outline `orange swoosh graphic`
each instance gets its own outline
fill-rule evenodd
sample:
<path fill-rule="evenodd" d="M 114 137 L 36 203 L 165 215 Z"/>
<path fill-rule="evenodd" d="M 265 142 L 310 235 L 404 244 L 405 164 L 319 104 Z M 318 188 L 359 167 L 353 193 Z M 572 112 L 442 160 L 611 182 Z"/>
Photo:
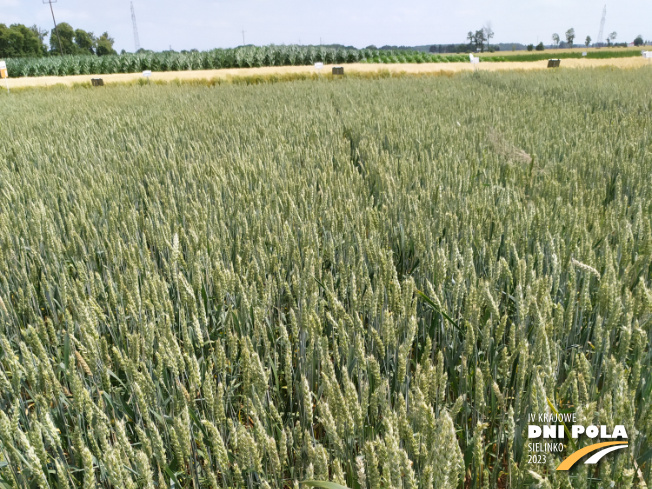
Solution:
<path fill-rule="evenodd" d="M 556 470 L 568 470 L 580 459 L 586 455 L 590 453 L 605 447 L 616 445 L 627 445 L 627 442 L 619 441 L 613 442 L 606 442 L 590 445 L 579 450 L 575 452 L 569 456 L 558 466 Z"/>

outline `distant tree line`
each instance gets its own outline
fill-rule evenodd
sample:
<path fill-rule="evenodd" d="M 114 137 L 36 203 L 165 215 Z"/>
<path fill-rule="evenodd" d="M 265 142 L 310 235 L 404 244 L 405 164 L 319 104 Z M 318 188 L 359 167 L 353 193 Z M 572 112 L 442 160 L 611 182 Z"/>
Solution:
<path fill-rule="evenodd" d="M 59 23 L 56 30 L 49 31 L 41 29 L 35 25 L 30 27 L 20 24 L 13 24 L 8 27 L 4 24 L 0 24 L 0 58 L 40 57 L 50 55 L 96 55 L 101 56 L 117 54 L 113 47 L 114 41 L 107 32 L 102 33 L 99 37 L 82 29 L 74 29 L 69 23 Z M 49 49 L 44 40 L 49 34 Z"/>
<path fill-rule="evenodd" d="M 592 39 L 590 35 L 587 35 L 584 42 L 585 47 L 593 46 L 594 47 L 628 47 L 628 43 L 624 42 L 618 43 L 614 42 L 619 34 L 615 30 L 607 35 L 606 42 L 602 42 L 592 43 Z M 574 46 L 575 32 L 574 28 L 570 28 L 565 33 L 566 42 L 562 41 L 560 36 L 557 32 L 552 35 L 553 44 L 552 48 L 571 48 Z M 641 46 L 648 43 L 643 39 L 642 35 L 638 35 L 633 42 L 634 46 Z"/>
<path fill-rule="evenodd" d="M 464 44 L 442 44 L 429 46 L 429 52 L 434 53 L 466 53 L 470 51 L 477 52 L 475 51 L 483 52 L 486 50 L 490 52 L 500 51 L 500 46 L 490 44 L 491 39 L 494 37 L 494 32 L 490 24 L 488 24 L 474 31 L 469 31 L 466 38 L 467 38 L 468 43 Z"/>
<path fill-rule="evenodd" d="M 464 44 L 441 44 L 431 45 L 428 52 L 435 53 L 439 53 L 443 54 L 450 53 L 467 53 L 471 51 L 474 52 L 478 49 L 477 45 L 473 43 L 468 43 Z M 500 51 L 501 49 L 500 45 L 496 44 L 487 44 L 483 47 L 485 51 L 492 52 Z"/>
<path fill-rule="evenodd" d="M 109 36 L 108 32 L 104 32 L 97 38 L 92 32 L 88 32 L 81 29 L 75 29 L 70 25 L 66 23 L 62 23 L 57 25 L 57 32 L 51 31 L 49 39 L 50 49 L 50 53 L 56 55 L 62 54 L 60 49 L 63 49 L 63 54 L 82 55 L 87 55 L 92 54 L 100 56 L 113 54 L 117 54 L 113 47 L 114 39 Z M 61 46 L 59 44 L 60 40 Z"/>
<path fill-rule="evenodd" d="M 0 24 L 0 58 L 29 57 L 36 57 L 46 55 L 47 49 L 43 42 L 41 31 L 36 26 L 28 27 L 19 24 L 15 24 L 8 27 L 4 24 Z"/>

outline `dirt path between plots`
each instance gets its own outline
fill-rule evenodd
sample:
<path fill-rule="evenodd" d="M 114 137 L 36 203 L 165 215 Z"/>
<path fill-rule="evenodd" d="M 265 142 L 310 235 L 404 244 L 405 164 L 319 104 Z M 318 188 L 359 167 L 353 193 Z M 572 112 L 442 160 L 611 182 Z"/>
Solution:
<path fill-rule="evenodd" d="M 243 77 L 262 75 L 306 74 L 315 73 L 316 69 L 312 66 L 289 66 L 283 67 L 240 68 L 228 69 L 167 72 L 152 72 L 151 81 L 195 80 L 220 78 Z M 384 71 L 395 73 L 411 73 L 418 74 L 444 72 L 457 72 L 475 69 L 470 63 L 434 63 L 412 64 L 375 64 L 357 63 L 343 65 L 346 73 L 359 72 L 364 73 Z M 58 76 L 11 78 L 8 81 L 9 88 L 45 86 L 60 84 L 73 85 L 71 84 L 90 82 L 91 78 L 102 78 L 105 83 L 111 83 L 130 82 L 143 77 L 141 73 L 125 74 Z M 652 66 L 652 60 L 639 57 L 634 58 L 586 59 L 562 59 L 561 68 L 613 67 L 624 68 L 636 68 L 648 65 Z M 482 62 L 476 67 L 479 71 L 546 69 L 547 60 L 530 62 Z M 329 74 L 333 65 L 325 65 L 320 72 Z"/>

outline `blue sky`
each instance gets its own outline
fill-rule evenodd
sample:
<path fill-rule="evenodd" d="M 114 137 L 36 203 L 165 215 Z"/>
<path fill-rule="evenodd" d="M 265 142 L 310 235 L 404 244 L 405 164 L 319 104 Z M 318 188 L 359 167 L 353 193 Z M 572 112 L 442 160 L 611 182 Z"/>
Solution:
<path fill-rule="evenodd" d="M 201 50 L 217 47 L 231 47 L 241 44 L 244 29 L 246 43 L 260 44 L 316 44 L 339 43 L 361 47 L 369 45 L 415 45 L 464 42 L 466 33 L 490 22 L 495 33 L 494 42 L 551 43 L 551 36 L 555 31 L 563 38 L 564 31 L 573 26 L 576 32 L 576 43 L 582 43 L 588 34 L 596 41 L 604 3 L 588 0 L 483 0 L 440 2 L 419 0 L 396 2 L 381 0 L 185 0 L 134 0 L 141 47 L 157 50 L 172 48 L 176 50 L 196 48 Z M 133 51 L 134 46 L 129 0 L 58 0 L 54 7 L 57 20 L 98 34 L 107 30 L 116 40 L 115 48 Z M 648 0 L 622 0 L 607 6 L 605 34 L 616 30 L 620 42 L 631 41 L 640 33 L 647 39 L 652 38 L 652 3 Z M 0 0 L 0 24 L 22 23 L 52 29 L 52 22 L 49 7 L 40 0 Z"/>

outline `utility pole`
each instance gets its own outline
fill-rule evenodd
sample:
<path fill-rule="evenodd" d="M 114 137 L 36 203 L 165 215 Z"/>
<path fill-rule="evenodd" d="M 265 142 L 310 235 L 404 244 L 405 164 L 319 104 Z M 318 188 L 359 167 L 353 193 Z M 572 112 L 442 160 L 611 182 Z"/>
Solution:
<path fill-rule="evenodd" d="M 242 32 L 243 46 L 245 45 L 245 31 L 243 28 Z"/>
<path fill-rule="evenodd" d="M 135 12 L 133 2 L 132 0 L 131 5 L 131 12 L 133 28 L 134 41 L 135 45 L 135 50 L 137 53 L 140 49 L 140 45 L 138 32 L 137 27 Z"/>
<path fill-rule="evenodd" d="M 603 43 L 604 39 L 603 40 L 605 21 L 606 23 L 606 3 L 604 6 L 602 15 L 601 20 L 600 27 L 597 40 L 597 44 L 599 45 Z"/>
<path fill-rule="evenodd" d="M 60 37 L 58 32 L 57 25 L 54 14 L 52 4 L 57 2 L 57 0 L 43 0 L 44 4 L 48 3 L 50 7 L 51 12 L 54 24 L 54 30 L 57 36 L 58 41 L 60 49 L 61 55 L 65 55 L 64 54 Z"/>

